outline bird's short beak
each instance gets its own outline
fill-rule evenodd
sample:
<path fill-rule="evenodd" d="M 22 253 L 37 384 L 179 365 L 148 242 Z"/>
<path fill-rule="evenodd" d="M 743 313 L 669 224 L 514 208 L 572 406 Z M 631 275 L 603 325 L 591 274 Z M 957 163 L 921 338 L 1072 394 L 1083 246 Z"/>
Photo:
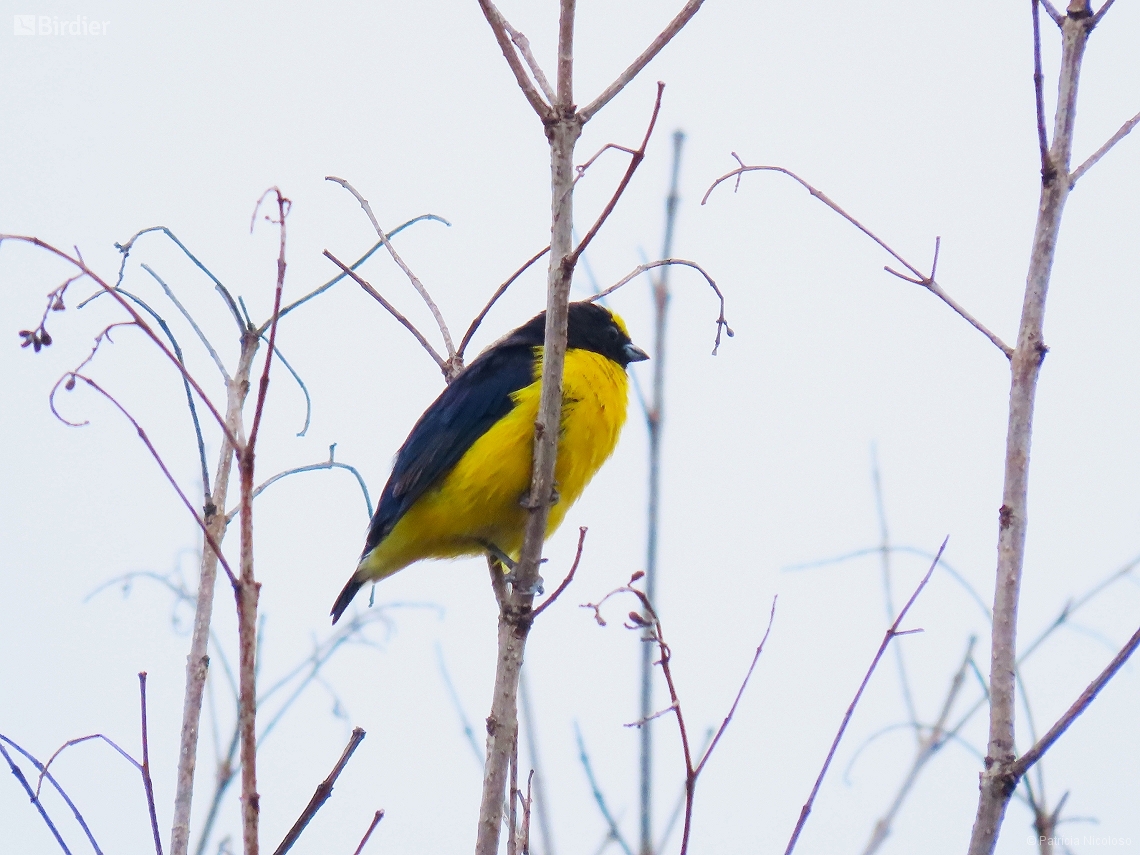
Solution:
<path fill-rule="evenodd" d="M 623 351 L 628 362 L 644 361 L 650 359 L 649 355 L 632 343 L 629 343 L 624 346 Z"/>

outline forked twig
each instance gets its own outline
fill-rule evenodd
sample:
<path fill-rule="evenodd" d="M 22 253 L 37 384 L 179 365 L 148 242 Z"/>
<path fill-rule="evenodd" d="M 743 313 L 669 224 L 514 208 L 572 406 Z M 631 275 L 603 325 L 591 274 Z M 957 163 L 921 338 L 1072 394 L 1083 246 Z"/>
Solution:
<path fill-rule="evenodd" d="M 812 195 L 861 231 L 894 258 L 912 274 L 912 279 L 886 266 L 887 271 L 900 278 L 923 287 L 939 298 L 972 326 L 984 335 L 1010 359 L 1014 350 L 982 324 L 945 292 L 934 279 L 937 254 L 940 241 L 936 240 L 935 262 L 929 277 L 911 264 L 881 239 L 822 192 L 791 171 L 783 167 L 762 165 L 746 166 L 734 152 L 733 157 L 742 165 L 717 179 L 706 192 L 700 204 L 705 204 L 715 188 L 725 181 L 751 171 L 763 171 L 776 172 L 790 177 L 802 186 Z"/>
<path fill-rule="evenodd" d="M 447 326 L 440 310 L 419 279 L 399 255 L 378 222 L 367 200 L 347 180 L 334 176 L 326 176 L 326 180 L 338 184 L 351 193 L 357 200 L 367 215 L 377 234 L 392 258 L 404 273 L 429 308 L 440 330 L 449 358 L 455 357 L 455 349 Z"/>
<path fill-rule="evenodd" d="M 687 728 L 671 668 L 671 649 L 664 639 L 661 621 L 646 593 L 633 585 L 646 575 L 639 571 L 634 573 L 627 584 L 610 592 L 597 603 L 585 604 L 581 607 L 592 609 L 597 623 L 603 627 L 607 624 L 601 614 L 601 606 L 612 597 L 624 593 L 633 594 L 641 604 L 642 613 L 630 611 L 624 628 L 646 632 L 643 641 L 656 644 L 660 655 L 659 662 L 670 695 L 670 706 L 628 726 L 642 727 L 649 721 L 670 713 L 676 716 L 686 771 L 684 825 L 680 855 L 686 855 L 690 838 L 696 784 L 699 775 L 732 719 L 769 636 L 774 619 L 776 600 L 773 599 L 767 627 L 729 711 L 698 762 L 694 764 Z"/>
<path fill-rule="evenodd" d="M 899 631 L 899 626 L 911 607 L 930 579 L 948 542 L 948 536 L 942 543 L 927 572 L 911 596 L 887 631 L 857 691 L 844 716 L 807 801 L 804 805 L 785 851 L 785 855 L 789 855 L 794 849 L 839 744 L 856 707 L 890 641 L 898 635 L 908 634 L 916 630 Z"/>

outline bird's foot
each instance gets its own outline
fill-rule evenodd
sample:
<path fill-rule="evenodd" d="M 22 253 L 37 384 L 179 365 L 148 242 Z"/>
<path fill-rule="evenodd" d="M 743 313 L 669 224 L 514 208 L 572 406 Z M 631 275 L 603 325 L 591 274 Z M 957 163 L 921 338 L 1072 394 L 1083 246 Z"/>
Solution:
<path fill-rule="evenodd" d="M 536 576 L 533 584 L 528 591 L 524 591 L 518 587 L 517 565 L 504 577 L 506 582 L 511 585 L 513 589 L 519 590 L 523 593 L 531 595 L 540 595 L 544 593 L 544 579 L 540 576 Z M 545 563 L 545 558 L 541 560 Z"/>
<path fill-rule="evenodd" d="M 533 510 L 539 507 L 539 503 L 534 502 L 529 491 L 520 496 L 519 501 L 519 505 L 525 509 L 529 510 Z M 558 490 L 557 483 L 551 489 L 549 504 L 551 506 L 556 505 L 560 500 L 560 494 Z"/>

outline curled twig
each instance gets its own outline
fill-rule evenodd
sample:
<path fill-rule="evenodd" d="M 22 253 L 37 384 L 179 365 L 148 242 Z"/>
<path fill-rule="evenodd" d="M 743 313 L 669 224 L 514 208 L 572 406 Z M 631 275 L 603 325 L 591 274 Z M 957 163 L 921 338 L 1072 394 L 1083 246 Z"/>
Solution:
<path fill-rule="evenodd" d="M 676 258 L 668 258 L 640 265 L 616 283 L 587 299 L 591 302 L 597 301 L 614 292 L 638 276 L 652 269 L 668 265 L 676 265 L 689 267 L 694 269 L 702 275 L 719 299 L 720 312 L 716 321 L 717 330 L 712 355 L 717 355 L 721 340 L 722 331 L 732 338 L 735 334 L 725 318 L 725 298 L 715 281 L 701 266 L 694 262 L 688 260 Z"/>

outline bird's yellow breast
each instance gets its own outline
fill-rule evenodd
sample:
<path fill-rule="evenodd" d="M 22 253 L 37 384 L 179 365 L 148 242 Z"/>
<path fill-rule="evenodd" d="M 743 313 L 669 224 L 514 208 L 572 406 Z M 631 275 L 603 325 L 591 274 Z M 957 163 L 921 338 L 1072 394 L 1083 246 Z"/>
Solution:
<path fill-rule="evenodd" d="M 535 381 L 512 394 L 513 408 L 479 437 L 446 475 L 415 502 L 380 543 L 363 558 L 357 574 L 372 579 L 380 579 L 416 561 L 426 558 L 448 558 L 484 553 L 486 541 L 515 557 L 521 548 L 527 513 L 522 503 L 531 481 L 534 427 L 539 407 L 540 380 Z M 558 500 L 551 508 L 546 531 L 547 537 L 558 527 L 593 475 L 614 450 L 627 413 L 628 380 L 625 370 L 609 358 L 585 349 L 567 350 L 563 384 L 563 403 L 555 477 Z M 535 377 L 541 377 L 541 348 L 536 348 Z"/>

